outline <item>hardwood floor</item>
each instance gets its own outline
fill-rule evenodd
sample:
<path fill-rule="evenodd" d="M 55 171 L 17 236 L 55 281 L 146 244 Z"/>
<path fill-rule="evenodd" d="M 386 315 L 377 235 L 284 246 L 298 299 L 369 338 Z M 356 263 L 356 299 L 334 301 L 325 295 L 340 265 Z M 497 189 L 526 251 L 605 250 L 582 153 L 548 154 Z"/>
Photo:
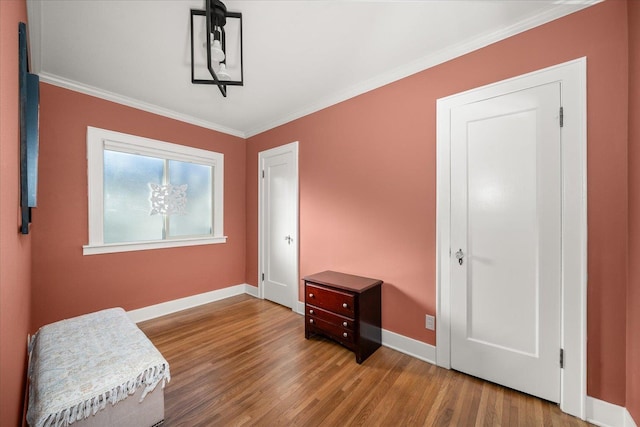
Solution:
<path fill-rule="evenodd" d="M 337 344 L 321 338 L 304 339 L 304 318 L 277 304 L 241 295 L 138 324 L 169 362 L 172 378 L 165 390 L 165 426 L 236 426 L 240 425 L 281 426 L 589 426 L 586 422 L 562 413 L 557 405 L 421 361 L 385 347 L 379 349 L 361 365 L 357 364 L 353 353 Z"/>

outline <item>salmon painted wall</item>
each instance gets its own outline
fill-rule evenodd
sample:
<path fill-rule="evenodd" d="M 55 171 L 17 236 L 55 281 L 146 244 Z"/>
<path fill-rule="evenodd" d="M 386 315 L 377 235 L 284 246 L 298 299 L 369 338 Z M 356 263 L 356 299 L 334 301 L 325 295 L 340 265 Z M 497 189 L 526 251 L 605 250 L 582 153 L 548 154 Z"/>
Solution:
<path fill-rule="evenodd" d="M 628 2 L 629 24 L 629 200 L 629 252 L 630 256 L 628 289 L 627 296 L 627 361 L 626 405 L 637 425 L 640 425 L 640 259 L 640 2 L 631 0 Z"/>
<path fill-rule="evenodd" d="M 41 123 L 39 204 L 33 216 L 33 284 L 32 325 L 34 329 L 53 321 L 109 307 L 122 306 L 126 311 L 244 283 L 245 260 L 245 140 L 47 84 L 41 84 Z M 84 256 L 81 249 L 88 241 L 86 133 L 87 126 L 91 126 L 221 152 L 225 155 L 224 230 L 229 239 L 223 244 Z"/>
<path fill-rule="evenodd" d="M 31 235 L 23 235 L 19 233 L 20 220 L 19 215 L 20 198 L 19 187 L 20 180 L 19 125 L 18 22 L 27 22 L 26 4 L 24 0 L 2 0 L 0 4 L 0 215 L 0 426 L 19 426 L 22 418 L 22 402 L 25 388 L 26 358 L 26 341 L 29 331 L 30 311 Z"/>
<path fill-rule="evenodd" d="M 625 1 L 608 1 L 500 42 L 250 138 L 247 147 L 247 282 L 257 285 L 257 152 L 296 140 L 300 142 L 300 272 L 302 276 L 326 269 L 331 269 L 383 279 L 383 328 L 431 344 L 437 342 L 434 333 L 424 328 L 425 314 L 435 314 L 436 298 L 435 285 L 436 99 L 580 57 L 587 56 L 588 88 L 588 216 L 589 220 L 588 297 L 588 395 L 619 405 L 625 405 L 625 314 L 627 258 L 627 7 Z"/>

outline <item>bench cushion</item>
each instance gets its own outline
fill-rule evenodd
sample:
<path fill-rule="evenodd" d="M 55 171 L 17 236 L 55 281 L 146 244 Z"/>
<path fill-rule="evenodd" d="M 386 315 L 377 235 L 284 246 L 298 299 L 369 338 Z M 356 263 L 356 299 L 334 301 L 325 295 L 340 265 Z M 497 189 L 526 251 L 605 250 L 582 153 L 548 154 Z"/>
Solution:
<path fill-rule="evenodd" d="M 29 372 L 30 386 L 27 419 L 30 426 L 64 426 L 88 417 L 105 408 L 108 403 L 113 405 L 142 389 L 140 401 L 160 383 L 164 386 L 171 378 L 168 363 L 147 337 L 128 317 L 122 308 L 113 308 L 61 321 L 41 327 L 30 343 L 30 361 Z"/>

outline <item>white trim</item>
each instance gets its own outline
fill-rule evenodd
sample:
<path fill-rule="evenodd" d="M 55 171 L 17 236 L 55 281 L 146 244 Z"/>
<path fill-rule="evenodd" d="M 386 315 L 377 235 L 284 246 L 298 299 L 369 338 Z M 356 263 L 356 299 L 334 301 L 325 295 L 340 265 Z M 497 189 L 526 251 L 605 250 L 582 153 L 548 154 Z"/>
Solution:
<path fill-rule="evenodd" d="M 381 332 L 381 345 L 387 347 L 428 363 L 436 365 L 436 347 L 432 345 L 404 336 L 388 330 L 382 329 Z M 298 301 L 298 302 L 295 312 L 301 315 L 305 316 L 305 303 Z"/>
<path fill-rule="evenodd" d="M 625 408 L 624 413 L 624 427 L 638 427 L 636 423 L 632 417 L 629 411 Z"/>
<path fill-rule="evenodd" d="M 586 401 L 586 421 L 599 426 L 606 427 L 637 427 L 635 423 L 627 409 L 621 406 L 615 405 L 602 400 L 587 396 Z"/>
<path fill-rule="evenodd" d="M 225 288 L 203 293 L 166 302 L 129 311 L 127 313 L 129 317 L 133 322 L 137 323 L 163 316 L 176 312 L 202 305 L 243 294 L 252 294 L 255 287 L 247 284 L 240 284 Z"/>
<path fill-rule="evenodd" d="M 563 187 L 562 252 L 562 312 L 561 325 L 562 347 L 565 351 L 565 368 L 561 370 L 561 396 L 560 407 L 564 412 L 585 419 L 586 381 L 586 313 L 587 259 L 586 124 L 586 57 L 437 100 L 437 210 L 436 223 L 437 229 L 436 244 L 437 320 L 436 325 L 437 347 L 437 365 L 450 369 L 450 151 L 450 110 L 456 106 L 542 84 L 561 81 L 561 94 L 565 120 L 562 130 Z"/>
<path fill-rule="evenodd" d="M 245 129 L 246 138 L 248 138 L 323 109 L 383 86 L 464 55 L 510 37 L 578 11 L 576 4 L 582 5 L 581 9 L 599 3 L 604 0 L 558 0 L 556 7 L 510 26 L 480 37 L 476 37 L 453 46 L 449 46 L 444 49 L 394 69 L 384 74 L 376 76 L 368 80 L 353 85 L 338 93 L 334 93 L 312 104 L 307 105 L 276 120 L 260 124 L 249 129 Z"/>
<path fill-rule="evenodd" d="M 258 298 L 258 289 L 254 286 L 246 283 L 166 302 L 129 311 L 127 313 L 130 319 L 136 323 L 156 318 L 184 310 L 242 294 L 246 294 Z M 423 361 L 433 364 L 435 364 L 436 347 L 432 345 L 383 329 L 382 330 L 382 345 Z M 304 303 L 299 301 L 294 312 L 304 316 Z"/>
<path fill-rule="evenodd" d="M 256 287 L 246 283 L 162 303 L 133 310 L 127 312 L 130 319 L 136 323 L 156 318 L 187 309 L 243 294 L 247 294 L 257 298 L 258 291 Z M 626 408 L 587 396 L 586 401 L 586 421 L 604 427 L 638 427 Z M 386 330 L 382 328 L 382 345 L 428 363 L 435 364 L 437 350 L 435 346 Z M 304 303 L 299 302 L 296 312 L 304 315 Z"/>
<path fill-rule="evenodd" d="M 245 139 L 247 138 L 246 134 L 242 131 L 211 122 L 145 102 L 124 96 L 95 87 L 74 81 L 46 72 L 41 72 L 39 75 L 41 83 L 46 83 L 91 96 L 151 113 L 219 132 Z"/>
<path fill-rule="evenodd" d="M 111 244 L 83 245 L 83 255 L 96 255 L 100 254 L 124 252 L 147 250 L 160 249 L 178 247 L 206 245 L 226 243 L 228 236 L 220 237 L 190 238 L 165 240 L 159 241 L 138 242 Z"/>
<path fill-rule="evenodd" d="M 259 291 L 258 287 L 252 285 L 246 284 L 245 285 L 245 293 L 256 298 L 259 298 Z"/>
<path fill-rule="evenodd" d="M 299 142 L 296 141 L 263 151 L 258 153 L 258 225 L 258 279 L 259 298 L 264 298 L 264 292 L 262 274 L 264 272 L 263 263 L 264 254 L 262 250 L 263 244 L 263 224 L 264 194 L 262 172 L 264 168 L 263 163 L 267 157 L 283 154 L 287 152 L 293 152 L 294 160 L 294 174 L 295 178 L 294 187 L 295 207 L 294 222 L 294 236 L 292 236 L 296 246 L 295 255 L 295 273 L 296 281 L 292 290 L 292 296 L 293 300 L 291 308 L 294 312 L 304 313 L 304 305 L 301 311 L 299 305 L 299 272 L 299 253 L 300 249 L 299 238 L 299 170 Z"/>
<path fill-rule="evenodd" d="M 33 36 L 30 41 L 34 70 L 40 77 L 40 81 L 152 113 L 245 139 L 367 92 L 448 61 L 455 58 L 573 13 L 601 2 L 603 0 L 558 0 L 555 7 L 503 29 L 451 46 L 363 82 L 358 83 L 338 93 L 329 96 L 283 116 L 275 121 L 262 121 L 248 129 L 241 130 L 235 129 L 158 106 L 64 78 L 41 70 L 41 49 L 40 30 L 42 26 L 41 0 L 27 0 L 27 6 L 30 22 L 39 22 L 29 27 L 39 27 L 29 31 Z"/>
<path fill-rule="evenodd" d="M 88 134 L 93 138 L 100 138 L 103 142 L 103 149 L 147 156 L 160 157 L 166 159 L 176 160 L 188 162 L 196 162 L 216 166 L 223 161 L 223 154 L 187 146 L 154 140 L 149 138 L 140 137 L 117 132 L 88 127 Z"/>
<path fill-rule="evenodd" d="M 421 360 L 435 365 L 436 355 L 436 347 L 432 345 L 389 331 L 382 328 L 382 345 Z"/>
<path fill-rule="evenodd" d="M 87 154 L 89 243 L 83 247 L 83 255 L 89 255 L 188 246 L 225 243 L 227 238 L 224 234 L 224 154 L 192 147 L 87 126 Z M 104 150 L 111 150 L 160 158 L 200 164 L 212 167 L 213 193 L 212 234 L 204 236 L 182 237 L 151 241 L 104 243 L 104 169 Z"/>

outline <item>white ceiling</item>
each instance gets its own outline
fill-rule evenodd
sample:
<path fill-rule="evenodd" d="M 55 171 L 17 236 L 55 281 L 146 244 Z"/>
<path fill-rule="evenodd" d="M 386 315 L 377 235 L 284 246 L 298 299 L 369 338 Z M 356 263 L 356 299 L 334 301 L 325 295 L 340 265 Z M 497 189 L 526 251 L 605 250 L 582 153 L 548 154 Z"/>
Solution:
<path fill-rule="evenodd" d="M 36 72 L 44 81 L 242 137 L 248 137 L 510 36 L 590 6 L 600 0 L 546 0 L 330 1 L 312 0 L 308 1 L 226 0 L 227 9 L 243 14 L 244 87 L 228 87 L 228 97 L 224 98 L 215 86 L 192 84 L 190 78 L 190 9 L 204 9 L 204 0 L 28 0 L 32 72 Z"/>

